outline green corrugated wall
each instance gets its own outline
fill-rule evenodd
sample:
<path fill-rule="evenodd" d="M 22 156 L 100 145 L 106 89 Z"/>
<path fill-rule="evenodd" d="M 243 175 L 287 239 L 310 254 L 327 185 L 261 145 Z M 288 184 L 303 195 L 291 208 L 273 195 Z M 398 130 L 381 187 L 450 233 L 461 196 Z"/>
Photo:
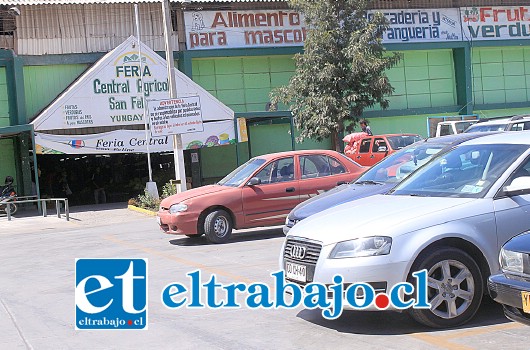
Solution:
<path fill-rule="evenodd" d="M 6 75 L 6 67 L 0 67 L 0 127 L 10 126 L 9 110 L 8 91 Z"/>
<path fill-rule="evenodd" d="M 73 64 L 71 65 L 28 66 L 23 68 L 24 76 L 24 86 L 26 102 L 26 109 L 29 122 L 72 83 L 80 75 L 85 71 L 88 65 L 82 64 Z"/>
<path fill-rule="evenodd" d="M 243 57 L 201 58 L 193 59 L 193 79 L 225 104 L 236 112 L 253 112 L 260 111 L 264 113 L 266 105 L 269 100 L 269 93 L 272 88 L 287 84 L 295 69 L 295 64 L 292 56 L 288 55 L 278 56 Z"/>
<path fill-rule="evenodd" d="M 400 110 L 414 108 L 425 108 L 451 106 L 456 105 L 456 83 L 454 65 L 451 49 L 441 50 L 415 50 L 403 52 L 403 59 L 386 73 L 395 91 L 388 99 L 390 103 L 389 110 Z M 375 106 L 369 110 L 380 110 L 380 106 Z"/>
<path fill-rule="evenodd" d="M 505 103 L 524 102 L 530 101 L 530 48 L 518 47 L 506 47 L 500 48 L 476 48 L 472 49 L 473 98 L 475 104 Z"/>
<path fill-rule="evenodd" d="M 3 186 L 6 175 L 16 176 L 15 171 L 15 163 L 13 141 L 12 139 L 2 139 L 0 142 L 0 186 Z M 0 127 L 10 126 L 9 106 L 6 73 L 6 67 L 0 67 Z"/>

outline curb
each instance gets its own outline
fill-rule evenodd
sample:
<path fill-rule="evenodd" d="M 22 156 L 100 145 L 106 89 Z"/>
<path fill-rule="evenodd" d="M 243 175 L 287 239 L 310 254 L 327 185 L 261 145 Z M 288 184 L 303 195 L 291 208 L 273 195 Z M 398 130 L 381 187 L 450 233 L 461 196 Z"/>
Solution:
<path fill-rule="evenodd" d="M 130 210 L 134 211 L 150 216 L 156 216 L 157 214 L 157 212 L 141 208 L 132 205 L 128 205 L 127 208 Z"/>

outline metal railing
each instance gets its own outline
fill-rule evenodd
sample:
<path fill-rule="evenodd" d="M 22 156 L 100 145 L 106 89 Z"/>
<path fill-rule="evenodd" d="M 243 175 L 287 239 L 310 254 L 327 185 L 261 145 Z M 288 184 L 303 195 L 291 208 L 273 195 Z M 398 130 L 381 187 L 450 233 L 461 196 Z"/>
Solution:
<path fill-rule="evenodd" d="M 17 196 L 14 201 L 7 201 L 7 200 L 0 202 L 0 204 L 6 204 L 6 209 L 7 217 L 8 221 L 11 221 L 11 204 L 15 204 L 36 203 L 42 205 L 42 216 L 47 218 L 47 207 L 46 203 L 49 201 L 51 202 L 55 201 L 56 213 L 58 218 L 61 218 L 61 210 L 60 203 L 64 202 L 65 219 L 69 222 L 69 207 L 67 198 L 56 198 L 34 199 L 21 199 L 24 198 L 34 198 L 37 196 Z"/>

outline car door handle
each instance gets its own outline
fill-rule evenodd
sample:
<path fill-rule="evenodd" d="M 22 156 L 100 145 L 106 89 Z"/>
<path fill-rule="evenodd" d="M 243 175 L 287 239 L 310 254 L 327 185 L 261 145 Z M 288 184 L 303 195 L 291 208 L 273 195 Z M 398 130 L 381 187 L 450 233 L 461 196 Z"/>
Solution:
<path fill-rule="evenodd" d="M 355 158 L 359 159 L 361 158 L 361 157 L 360 155 Z"/>
<path fill-rule="evenodd" d="M 288 187 L 290 188 L 286 188 L 286 192 L 295 192 L 295 188 L 293 187 Z"/>
<path fill-rule="evenodd" d="M 341 186 L 340 185 L 346 184 L 346 181 L 339 181 L 338 183 L 337 181 L 337 186 Z"/>
<path fill-rule="evenodd" d="M 371 154 L 370 158 L 374 158 L 376 156 L 372 155 Z"/>

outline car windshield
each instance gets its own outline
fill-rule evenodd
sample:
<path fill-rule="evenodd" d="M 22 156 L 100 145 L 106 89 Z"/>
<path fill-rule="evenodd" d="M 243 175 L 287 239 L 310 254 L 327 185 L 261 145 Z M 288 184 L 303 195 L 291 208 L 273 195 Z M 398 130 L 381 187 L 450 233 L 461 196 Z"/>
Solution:
<path fill-rule="evenodd" d="M 464 131 L 465 133 L 476 132 L 482 132 L 497 131 L 501 131 L 505 130 L 507 123 L 506 124 L 502 123 L 504 124 L 474 124 L 468 128 Z"/>
<path fill-rule="evenodd" d="M 399 182 L 418 168 L 429 161 L 432 157 L 443 149 L 447 145 L 443 144 L 431 144 L 422 142 L 408 147 L 392 154 L 371 168 L 355 181 L 355 183 L 395 183 Z"/>
<path fill-rule="evenodd" d="M 398 136 L 391 136 L 387 137 L 389 143 L 392 149 L 396 150 L 401 149 L 414 143 L 423 139 L 418 135 L 400 135 Z"/>
<path fill-rule="evenodd" d="M 427 164 L 394 188 L 391 193 L 395 195 L 470 198 L 483 198 L 492 185 L 521 154 L 527 150 L 528 146 L 524 145 L 501 144 L 489 145 L 470 145 L 458 147 Z"/>
<path fill-rule="evenodd" d="M 237 187 L 266 162 L 266 160 L 261 158 L 253 158 L 237 168 L 233 171 L 227 175 L 216 184 L 221 185 L 234 187 Z"/>

